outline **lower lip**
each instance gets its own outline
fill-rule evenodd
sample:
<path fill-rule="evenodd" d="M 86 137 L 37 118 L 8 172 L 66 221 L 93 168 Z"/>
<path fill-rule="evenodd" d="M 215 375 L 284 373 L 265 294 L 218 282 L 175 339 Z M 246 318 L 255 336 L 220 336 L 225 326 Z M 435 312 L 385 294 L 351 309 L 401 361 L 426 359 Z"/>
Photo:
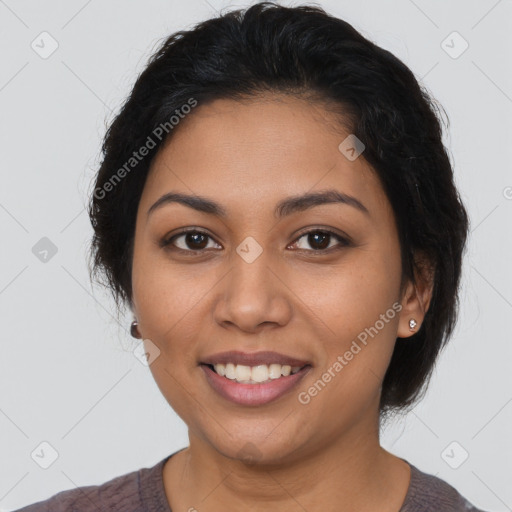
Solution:
<path fill-rule="evenodd" d="M 237 404 L 255 406 L 266 404 L 279 398 L 298 385 L 299 381 L 306 375 L 311 368 L 311 365 L 306 365 L 297 373 L 271 380 L 265 383 L 255 384 L 246 384 L 235 381 L 219 375 L 207 365 L 200 364 L 210 385 L 216 392 L 226 399 Z"/>

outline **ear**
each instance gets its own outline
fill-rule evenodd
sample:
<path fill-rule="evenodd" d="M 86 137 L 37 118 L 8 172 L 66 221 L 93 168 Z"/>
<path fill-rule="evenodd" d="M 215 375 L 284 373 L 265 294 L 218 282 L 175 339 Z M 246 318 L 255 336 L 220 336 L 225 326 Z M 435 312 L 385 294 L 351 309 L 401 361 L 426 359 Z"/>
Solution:
<path fill-rule="evenodd" d="M 416 263 L 415 270 L 416 285 L 409 280 L 401 300 L 402 309 L 400 315 L 397 336 L 401 338 L 407 338 L 413 335 L 419 331 L 422 325 L 431 302 L 433 290 L 435 274 L 435 269 L 424 253 L 418 253 L 415 258 Z M 409 323 L 411 319 L 415 320 L 417 324 L 412 331 Z"/>

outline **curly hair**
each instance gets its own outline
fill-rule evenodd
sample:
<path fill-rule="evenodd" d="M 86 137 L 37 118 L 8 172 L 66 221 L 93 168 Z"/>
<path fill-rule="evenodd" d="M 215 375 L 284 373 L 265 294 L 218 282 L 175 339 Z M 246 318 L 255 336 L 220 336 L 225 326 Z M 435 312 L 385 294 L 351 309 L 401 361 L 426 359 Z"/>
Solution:
<path fill-rule="evenodd" d="M 283 7 L 271 2 L 261 2 L 250 7 L 226 13 L 169 36 L 152 55 L 118 114 L 109 126 L 102 144 L 102 159 L 88 207 L 94 234 L 91 242 L 89 267 L 91 278 L 110 289 L 118 307 L 132 304 L 131 272 L 136 213 L 151 162 L 161 145 L 172 137 L 170 118 L 185 110 L 184 105 L 203 104 L 218 99 L 244 99 L 268 91 L 287 94 L 302 94 L 311 100 L 334 106 L 341 122 L 366 145 L 363 156 L 378 176 L 393 210 L 399 236 L 402 265 L 402 286 L 409 280 L 416 285 L 418 276 L 428 272 L 434 282 L 430 306 L 419 331 L 407 339 L 397 338 L 391 360 L 383 381 L 380 404 L 381 417 L 408 408 L 423 396 L 439 353 L 453 332 L 458 312 L 462 259 L 469 228 L 469 219 L 454 183 L 452 166 L 442 139 L 441 116 L 438 104 L 418 82 L 409 68 L 391 53 L 368 40 L 347 22 L 330 15 L 318 6 Z M 135 159 L 136 149 L 146 147 L 146 157 Z"/>

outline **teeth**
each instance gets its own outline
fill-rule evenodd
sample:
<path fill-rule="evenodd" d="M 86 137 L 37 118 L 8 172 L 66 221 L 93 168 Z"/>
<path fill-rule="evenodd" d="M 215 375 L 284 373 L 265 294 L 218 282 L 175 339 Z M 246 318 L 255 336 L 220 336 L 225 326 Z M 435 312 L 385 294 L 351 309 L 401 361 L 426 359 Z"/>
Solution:
<path fill-rule="evenodd" d="M 278 364 L 270 364 L 269 367 L 268 375 L 270 379 L 273 379 L 281 377 L 281 371 L 282 365 Z"/>
<path fill-rule="evenodd" d="M 297 373 L 302 367 L 298 366 L 293 368 L 289 365 L 272 364 L 268 365 L 260 365 L 252 367 L 244 365 L 236 365 L 232 363 L 225 364 L 217 364 L 213 365 L 216 372 L 220 375 L 232 380 L 243 383 L 258 383 L 267 382 L 271 380 Z"/>
<path fill-rule="evenodd" d="M 251 369 L 249 366 L 237 365 L 235 368 L 235 379 L 238 381 L 243 381 L 250 380 L 251 378 Z"/>
<path fill-rule="evenodd" d="M 229 378 L 230 379 L 234 379 L 236 378 L 235 371 L 235 365 L 230 363 L 227 363 L 225 367 L 225 377 Z"/>
<path fill-rule="evenodd" d="M 269 380 L 269 369 L 267 365 L 260 365 L 258 366 L 252 368 L 252 369 L 248 367 L 250 376 L 247 380 L 251 379 L 256 382 L 263 382 L 267 380 Z"/>
<path fill-rule="evenodd" d="M 224 376 L 225 376 L 226 372 L 226 366 L 223 364 L 218 364 L 214 366 L 215 370 L 219 375 Z"/>

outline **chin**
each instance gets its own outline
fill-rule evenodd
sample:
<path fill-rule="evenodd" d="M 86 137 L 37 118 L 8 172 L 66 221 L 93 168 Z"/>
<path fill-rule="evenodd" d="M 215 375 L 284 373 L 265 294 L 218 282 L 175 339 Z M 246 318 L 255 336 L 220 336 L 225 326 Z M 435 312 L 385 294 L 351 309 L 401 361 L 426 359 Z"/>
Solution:
<path fill-rule="evenodd" d="M 277 465 L 291 462 L 298 454 L 298 447 L 290 446 L 288 442 L 279 444 L 277 440 L 273 443 L 270 442 L 268 436 L 265 435 L 258 439 L 240 439 L 234 440 L 230 438 L 223 444 L 211 444 L 220 454 L 227 458 L 241 462 L 248 465 L 258 466 L 259 465 Z"/>

